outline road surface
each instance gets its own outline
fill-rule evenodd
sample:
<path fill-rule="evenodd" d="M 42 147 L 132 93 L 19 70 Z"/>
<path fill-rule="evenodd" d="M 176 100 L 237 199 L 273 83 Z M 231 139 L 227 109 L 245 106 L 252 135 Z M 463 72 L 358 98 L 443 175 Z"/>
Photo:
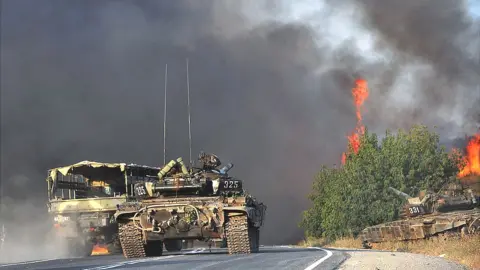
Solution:
<path fill-rule="evenodd" d="M 121 255 L 94 256 L 86 258 L 62 259 L 33 261 L 0 265 L 0 270 L 21 269 L 60 269 L 81 270 L 127 269 L 131 270 L 140 269 L 176 269 L 207 269 L 211 270 L 216 269 L 290 269 L 300 269 L 304 270 L 323 269 L 336 269 L 345 260 L 346 256 L 344 252 L 317 248 L 304 248 L 284 246 L 263 246 L 258 253 L 246 255 L 228 255 L 226 249 L 216 248 L 212 248 L 211 252 L 206 248 L 197 248 L 174 253 L 172 252 L 165 252 L 163 256 L 137 259 L 126 259 Z"/>

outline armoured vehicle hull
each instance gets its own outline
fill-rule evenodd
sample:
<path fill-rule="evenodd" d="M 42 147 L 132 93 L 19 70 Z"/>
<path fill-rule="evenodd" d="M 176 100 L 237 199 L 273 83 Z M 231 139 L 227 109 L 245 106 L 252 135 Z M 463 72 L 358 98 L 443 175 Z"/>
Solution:
<path fill-rule="evenodd" d="M 49 170 L 47 179 L 49 200 L 47 207 L 52 220 L 54 236 L 67 241 L 69 254 L 75 256 L 89 256 L 97 251 L 104 253 L 121 253 L 121 246 L 118 237 L 118 226 L 115 221 L 114 216 L 117 210 L 117 206 L 128 201 L 133 193 L 133 186 L 139 181 L 144 181 L 149 175 L 158 173 L 159 168 L 140 165 L 119 163 L 103 163 L 88 161 L 84 161 L 71 165 Z"/>
<path fill-rule="evenodd" d="M 59 237 L 67 240 L 69 251 L 71 255 L 78 256 L 91 256 L 94 245 L 101 244 L 105 245 L 109 253 L 121 253 L 120 246 L 118 239 L 118 229 L 117 225 L 114 221 L 113 216 L 116 210 L 116 205 L 126 202 L 126 198 L 92 198 L 88 199 L 83 199 L 51 201 L 49 205 L 49 211 L 54 223 L 56 237 Z"/>
<path fill-rule="evenodd" d="M 375 243 L 424 239 L 445 234 L 449 235 L 454 234 L 462 235 L 480 233 L 480 214 L 479 201 L 472 191 L 468 189 L 464 190 L 460 183 L 450 183 L 446 191 L 442 193 L 427 192 L 424 196 L 418 197 L 411 197 L 407 194 L 393 188 L 389 188 L 398 195 L 402 196 L 409 201 L 404 206 L 400 215 L 401 219 L 396 221 L 388 222 L 365 228 L 360 234 L 360 238 L 365 248 L 371 248 L 370 243 Z"/>
<path fill-rule="evenodd" d="M 266 206 L 244 192 L 241 181 L 225 174 L 234 165 L 230 164 L 220 170 L 214 169 L 221 164 L 217 161 L 214 166 L 205 165 L 196 173 L 189 173 L 179 158 L 177 162 L 173 161 L 159 172 L 159 181 L 145 183 L 137 185 L 134 189 L 139 200 L 120 205 L 115 217 L 119 227 L 119 237 L 124 256 L 128 258 L 151 256 L 160 256 L 163 252 L 163 243 L 168 251 L 176 246 L 180 246 L 183 240 L 189 241 L 196 240 L 208 241 L 213 240 L 225 240 L 230 254 L 258 252 L 259 246 L 259 229 L 263 224 Z M 168 176 L 171 169 L 175 172 L 182 172 Z M 213 154 L 205 157 L 217 159 Z"/>
<path fill-rule="evenodd" d="M 459 233 L 464 235 L 478 233 L 480 230 L 480 209 L 473 209 L 471 210 L 457 211 L 446 213 L 439 213 L 426 216 L 419 216 L 409 219 L 399 220 L 365 228 L 362 232 L 360 236 L 364 244 L 394 241 L 403 241 L 423 239 L 447 233 Z"/>

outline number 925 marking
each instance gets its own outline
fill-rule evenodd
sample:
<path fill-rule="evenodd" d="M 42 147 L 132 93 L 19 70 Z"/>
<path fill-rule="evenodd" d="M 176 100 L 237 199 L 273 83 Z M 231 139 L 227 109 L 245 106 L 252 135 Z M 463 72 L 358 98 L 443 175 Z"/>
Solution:
<path fill-rule="evenodd" d="M 224 181 L 224 188 L 227 189 L 234 189 L 238 188 L 239 181 L 235 180 L 226 180 L 228 181 Z"/>

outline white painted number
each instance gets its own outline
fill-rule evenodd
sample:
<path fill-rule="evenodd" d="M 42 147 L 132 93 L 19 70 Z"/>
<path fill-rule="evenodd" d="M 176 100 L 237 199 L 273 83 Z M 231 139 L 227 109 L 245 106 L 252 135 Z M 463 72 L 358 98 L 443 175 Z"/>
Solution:
<path fill-rule="evenodd" d="M 419 207 L 410 207 L 409 210 L 411 214 L 415 214 L 420 213 L 420 211 Z"/>
<path fill-rule="evenodd" d="M 138 186 L 136 189 L 138 197 L 139 196 L 141 196 L 146 194 L 145 188 L 142 186 Z"/>
<path fill-rule="evenodd" d="M 224 184 L 224 188 L 226 189 L 230 189 L 234 188 L 234 189 L 238 188 L 238 181 L 225 181 Z"/>

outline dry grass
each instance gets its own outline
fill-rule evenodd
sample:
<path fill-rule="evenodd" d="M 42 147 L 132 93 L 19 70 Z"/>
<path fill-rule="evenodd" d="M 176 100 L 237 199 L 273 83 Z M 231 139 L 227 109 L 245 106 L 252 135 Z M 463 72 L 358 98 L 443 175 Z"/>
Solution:
<path fill-rule="evenodd" d="M 400 251 L 422 254 L 433 256 L 441 256 L 448 260 L 454 261 L 465 265 L 471 269 L 480 269 L 480 234 L 463 238 L 453 238 L 441 239 L 439 238 L 427 240 L 419 240 L 411 242 L 402 242 L 380 243 L 374 245 L 373 249 L 379 250 Z M 353 238 L 343 238 L 331 243 L 326 242 L 324 239 L 317 239 L 311 238 L 299 243 L 300 245 L 309 246 L 321 246 L 337 248 L 355 248 L 357 249 L 362 248 L 361 241 Z"/>

